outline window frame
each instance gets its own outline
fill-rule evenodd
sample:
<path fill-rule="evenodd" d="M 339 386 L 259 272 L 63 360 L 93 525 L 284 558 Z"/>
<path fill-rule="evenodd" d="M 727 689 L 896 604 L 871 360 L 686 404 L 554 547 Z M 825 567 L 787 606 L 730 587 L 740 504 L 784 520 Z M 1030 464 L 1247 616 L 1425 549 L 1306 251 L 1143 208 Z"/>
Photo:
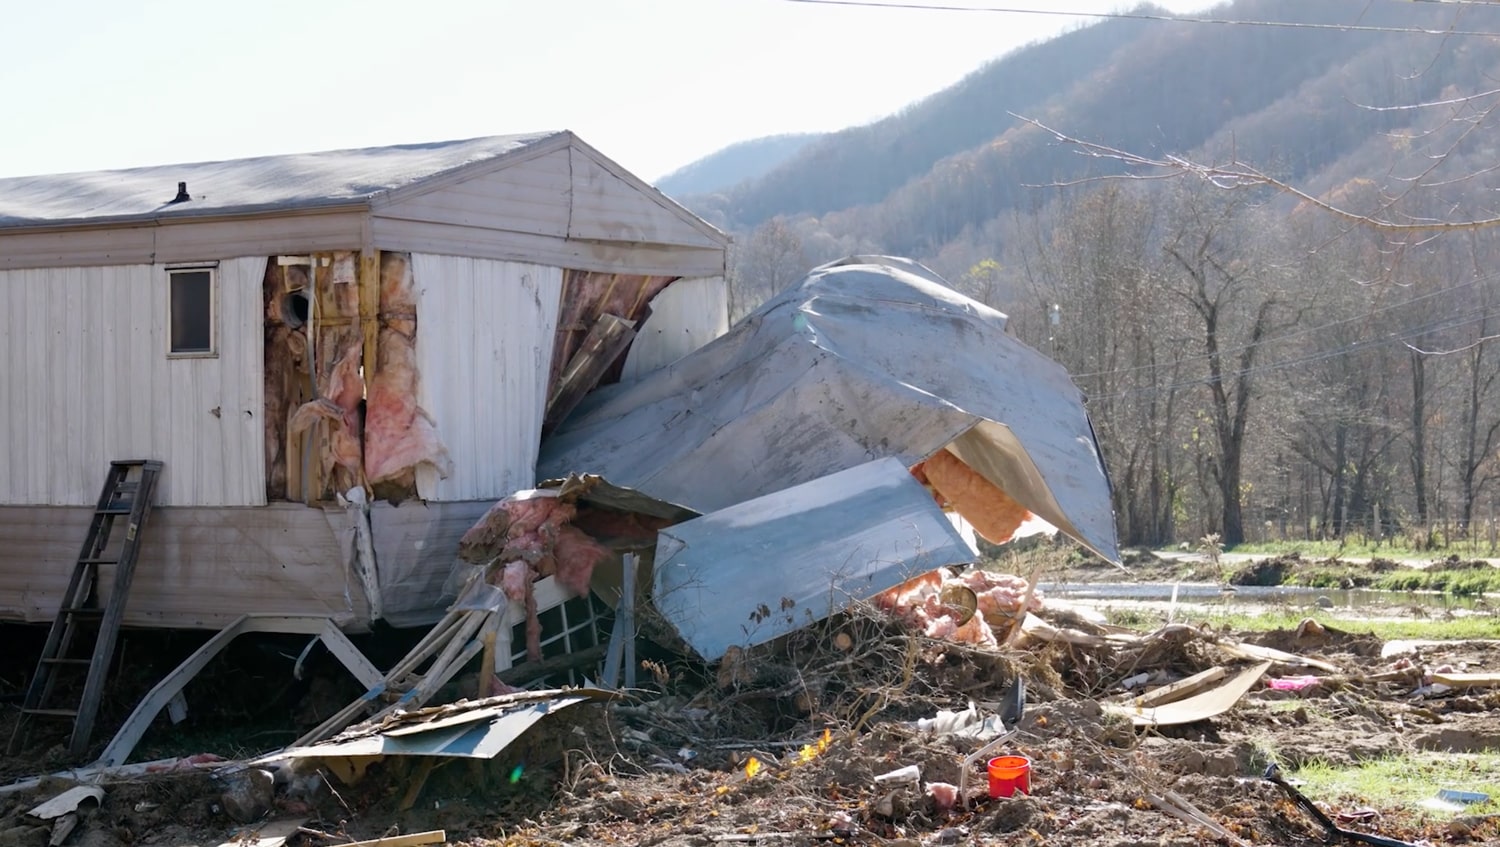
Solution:
<path fill-rule="evenodd" d="M 218 322 L 219 303 L 218 290 L 218 262 L 197 262 L 166 265 L 166 323 L 165 328 L 166 356 L 170 359 L 200 359 L 217 358 L 219 354 L 218 345 L 219 341 Z M 208 328 L 209 340 L 208 349 L 174 350 L 173 326 L 173 302 L 175 276 L 182 273 L 208 273 Z"/>

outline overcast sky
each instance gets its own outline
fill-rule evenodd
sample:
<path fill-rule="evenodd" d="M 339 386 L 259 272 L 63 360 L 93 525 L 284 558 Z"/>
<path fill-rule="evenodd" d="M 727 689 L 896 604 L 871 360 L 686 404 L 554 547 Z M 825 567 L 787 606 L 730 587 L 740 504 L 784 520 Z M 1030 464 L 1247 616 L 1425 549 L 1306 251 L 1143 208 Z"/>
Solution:
<path fill-rule="evenodd" d="M 101 169 L 569 128 L 639 176 L 652 180 L 735 141 L 776 133 L 836 129 L 877 119 L 942 88 L 1013 48 L 1079 26 L 1089 19 L 1046 15 L 927 11 L 823 6 L 775 0 L 268 0 L 234 3 L 209 0 L 15 0 L 7 5 L 0 34 L 0 176 Z M 1097 13 L 1132 5 L 1112 0 L 945 0 L 952 3 Z M 1206 0 L 1156 0 L 1177 12 L 1208 8 Z"/>

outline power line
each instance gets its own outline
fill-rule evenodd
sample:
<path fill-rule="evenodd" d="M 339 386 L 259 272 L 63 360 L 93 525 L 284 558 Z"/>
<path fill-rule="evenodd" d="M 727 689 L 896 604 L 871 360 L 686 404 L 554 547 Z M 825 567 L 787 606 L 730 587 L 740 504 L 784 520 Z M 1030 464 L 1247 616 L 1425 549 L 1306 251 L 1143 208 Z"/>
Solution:
<path fill-rule="evenodd" d="M 1222 350 L 1215 354 L 1204 353 L 1173 360 L 1172 366 L 1211 359 L 1216 356 L 1223 358 L 1235 356 L 1253 347 L 1284 343 L 1302 336 L 1318 333 L 1341 326 L 1371 319 L 1384 312 L 1407 309 L 1422 301 L 1459 291 L 1498 278 L 1500 274 L 1490 274 L 1461 282 L 1447 287 L 1426 292 L 1411 298 L 1374 307 L 1363 313 L 1324 324 L 1292 330 L 1263 340 L 1255 344 L 1243 345 Z M 1116 376 L 1160 368 L 1162 365 L 1138 365 L 1133 367 L 1071 374 L 1074 380 L 1102 376 Z M 1411 334 L 1427 330 L 1423 326 L 1401 331 Z"/>
<path fill-rule="evenodd" d="M 901 2 L 878 2 L 874 0 L 784 0 L 784 2 L 826 6 L 945 12 L 966 12 L 1033 15 L 1074 18 L 1134 20 L 1298 29 L 1327 30 L 1345 32 L 1387 33 L 1445 36 L 1500 37 L 1500 32 L 1412 27 L 1217 18 L 1198 16 L 1179 16 L 1138 12 L 1090 12 L 1060 9 L 1037 9 L 996 6 L 968 6 L 931 3 Z M 1478 0 L 1419 0 L 1419 2 L 1442 2 L 1500 6 L 1500 2 L 1482 2 Z"/>

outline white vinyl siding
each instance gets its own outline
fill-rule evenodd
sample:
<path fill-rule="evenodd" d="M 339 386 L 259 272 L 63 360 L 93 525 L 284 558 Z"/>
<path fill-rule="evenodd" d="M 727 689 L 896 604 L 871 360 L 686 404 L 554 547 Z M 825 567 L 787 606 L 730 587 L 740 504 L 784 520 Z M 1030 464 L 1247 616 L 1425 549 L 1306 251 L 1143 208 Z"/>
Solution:
<path fill-rule="evenodd" d="M 670 284 L 653 298 L 650 304 L 650 317 L 639 327 L 625 362 L 622 379 L 629 382 L 671 363 L 729 331 L 727 289 L 721 276 L 694 279 L 681 279 Z"/>
<path fill-rule="evenodd" d="M 158 459 L 166 462 L 156 501 L 162 505 L 228 506 L 259 505 L 265 503 L 261 299 L 264 257 L 221 261 L 215 282 L 217 358 L 173 358 L 169 356 L 169 278 L 163 265 L 142 265 L 0 271 L 0 398 L 0 432 L 7 434 L 0 455 L 0 505 L 90 505 L 95 503 L 110 459 Z"/>
<path fill-rule="evenodd" d="M 572 206 L 567 235 L 573 239 L 664 245 L 722 250 L 725 240 L 705 223 L 695 219 L 653 188 L 626 176 L 624 171 L 575 146 L 571 151 Z"/>
<path fill-rule="evenodd" d="M 423 499 L 437 501 L 494 500 L 535 484 L 535 470 L 551 357 L 562 294 L 563 272 L 560 268 L 531 264 L 424 254 L 412 255 L 413 281 L 419 293 L 416 348 L 420 379 L 418 404 L 430 414 L 454 464 L 454 473 L 442 480 L 427 466 L 418 470 L 418 492 Z"/>

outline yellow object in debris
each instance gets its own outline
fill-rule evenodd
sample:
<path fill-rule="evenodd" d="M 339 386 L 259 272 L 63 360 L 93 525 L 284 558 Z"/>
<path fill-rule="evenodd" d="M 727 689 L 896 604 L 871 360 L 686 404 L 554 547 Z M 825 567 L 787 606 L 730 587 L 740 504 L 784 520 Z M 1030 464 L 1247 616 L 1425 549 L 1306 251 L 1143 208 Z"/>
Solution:
<path fill-rule="evenodd" d="M 824 733 L 818 741 L 812 744 L 804 745 L 801 750 L 799 759 L 801 763 L 806 763 L 810 761 L 827 750 L 831 743 L 832 738 L 830 729 L 825 728 Z"/>
<path fill-rule="evenodd" d="M 752 778 L 761 770 L 762 766 L 760 762 L 757 758 L 752 756 L 746 763 L 745 768 L 745 774 L 747 779 Z"/>

